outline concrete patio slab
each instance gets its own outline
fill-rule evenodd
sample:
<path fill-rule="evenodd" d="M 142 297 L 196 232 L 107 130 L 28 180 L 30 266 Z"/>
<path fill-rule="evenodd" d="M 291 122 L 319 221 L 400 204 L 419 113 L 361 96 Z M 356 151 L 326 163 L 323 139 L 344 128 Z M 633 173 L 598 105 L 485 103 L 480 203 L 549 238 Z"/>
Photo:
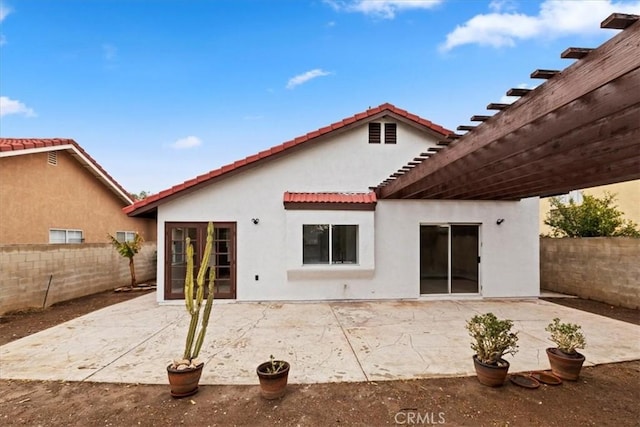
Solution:
<path fill-rule="evenodd" d="M 385 380 L 474 375 L 469 336 L 465 328 L 466 320 L 476 314 L 494 312 L 498 317 L 514 319 L 514 330 L 519 331 L 519 353 L 509 358 L 512 372 L 549 369 L 545 349 L 551 346 L 544 328 L 555 317 L 582 325 L 589 346 L 584 351 L 587 365 L 640 359 L 640 326 L 630 324 L 535 299 L 515 300 L 403 301 L 286 303 L 215 303 L 201 359 L 206 362 L 200 384 L 257 384 L 255 368 L 272 354 L 291 363 L 290 383 L 306 383 Z M 165 366 L 182 352 L 188 318 L 183 305 L 158 306 L 152 293 L 89 314 L 0 347 L 0 379 L 48 380 L 167 384 Z"/>

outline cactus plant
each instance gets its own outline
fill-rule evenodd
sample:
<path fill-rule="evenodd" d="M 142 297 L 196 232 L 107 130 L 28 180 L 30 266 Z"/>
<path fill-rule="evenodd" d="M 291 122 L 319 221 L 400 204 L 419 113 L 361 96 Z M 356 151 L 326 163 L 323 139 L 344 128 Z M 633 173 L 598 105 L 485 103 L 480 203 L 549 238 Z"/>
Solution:
<path fill-rule="evenodd" d="M 187 257 L 186 273 L 184 290 L 186 309 L 190 316 L 190 321 L 182 360 L 174 360 L 173 365 L 174 369 L 180 369 L 180 366 L 194 367 L 198 364 L 193 362 L 198 356 L 204 340 L 206 333 L 214 297 L 215 267 L 213 266 L 209 267 L 213 243 L 214 227 L 210 221 L 207 228 L 207 234 L 205 248 L 201 261 L 198 273 L 194 281 L 193 275 L 194 269 L 194 250 L 189 238 L 186 239 Z M 205 276 L 209 268 L 208 285 L 208 293 L 202 317 L 200 315 L 205 292 Z M 196 339 L 197 326 L 200 322 L 200 329 Z"/>

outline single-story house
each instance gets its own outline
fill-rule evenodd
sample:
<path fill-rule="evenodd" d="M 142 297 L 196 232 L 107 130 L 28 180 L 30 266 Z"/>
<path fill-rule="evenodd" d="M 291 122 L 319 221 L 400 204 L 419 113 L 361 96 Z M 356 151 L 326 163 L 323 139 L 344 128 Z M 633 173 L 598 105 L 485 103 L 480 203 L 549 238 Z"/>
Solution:
<path fill-rule="evenodd" d="M 241 301 L 298 300 L 416 299 L 422 297 L 535 297 L 539 295 L 538 197 L 514 201 L 472 200 L 397 200 L 377 199 L 374 189 L 394 172 L 433 147 L 451 131 L 390 104 L 383 104 L 180 184 L 124 208 L 125 212 L 134 217 L 158 217 L 158 302 L 183 298 L 185 238 L 190 236 L 198 254 L 203 250 L 207 223 L 212 220 L 216 228 L 213 262 L 217 271 L 215 297 Z"/>

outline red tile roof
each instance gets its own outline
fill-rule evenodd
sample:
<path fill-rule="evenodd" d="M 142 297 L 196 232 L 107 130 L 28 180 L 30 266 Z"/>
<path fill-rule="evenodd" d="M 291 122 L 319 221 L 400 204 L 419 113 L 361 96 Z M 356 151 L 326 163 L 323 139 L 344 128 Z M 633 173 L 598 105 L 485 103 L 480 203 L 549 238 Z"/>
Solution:
<path fill-rule="evenodd" d="M 339 203 L 362 204 L 369 204 L 376 203 L 377 201 L 375 192 L 363 193 L 349 193 L 327 192 L 301 193 L 285 192 L 283 203 Z"/>
<path fill-rule="evenodd" d="M 374 211 L 377 203 L 376 195 L 374 191 L 367 193 L 320 192 L 318 193 L 298 193 L 284 192 L 283 202 L 285 209 L 292 210 L 308 210 L 312 209 L 333 210 L 363 210 Z"/>
<path fill-rule="evenodd" d="M 272 159 L 284 154 L 291 149 L 305 143 L 312 142 L 317 138 L 352 125 L 357 122 L 389 114 L 394 115 L 416 125 L 424 128 L 441 136 L 445 136 L 454 132 L 427 120 L 398 108 L 391 104 L 386 103 L 379 106 L 314 131 L 235 162 L 224 166 L 155 194 L 124 208 L 123 211 L 131 216 L 140 215 L 154 210 L 158 205 L 167 200 L 194 190 L 209 183 L 213 180 L 228 174 L 238 172 L 254 165 L 267 159 Z"/>
<path fill-rule="evenodd" d="M 11 155 L 21 155 L 31 154 L 33 150 L 42 151 L 47 151 L 70 150 L 79 161 L 92 169 L 95 176 L 106 185 L 124 202 L 128 204 L 132 203 L 132 198 L 130 194 L 103 169 L 79 144 L 72 139 L 58 138 L 0 138 L 0 157 L 7 157 Z"/>

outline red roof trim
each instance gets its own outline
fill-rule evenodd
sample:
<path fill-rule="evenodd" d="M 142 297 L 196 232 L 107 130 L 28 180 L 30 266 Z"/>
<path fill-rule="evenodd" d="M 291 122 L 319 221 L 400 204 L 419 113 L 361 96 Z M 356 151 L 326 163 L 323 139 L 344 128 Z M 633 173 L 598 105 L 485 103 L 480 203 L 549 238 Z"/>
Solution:
<path fill-rule="evenodd" d="M 341 129 L 352 124 L 379 114 L 385 111 L 406 118 L 415 123 L 441 135 L 445 136 L 453 132 L 429 121 L 409 113 L 405 110 L 400 109 L 389 103 L 385 103 L 379 106 L 354 115 L 332 124 L 293 139 L 284 143 L 245 158 L 241 160 L 209 172 L 196 178 L 196 182 L 192 179 L 163 191 L 155 197 L 148 197 L 124 208 L 124 212 L 130 215 L 146 212 L 154 208 L 165 198 L 193 188 L 198 185 L 222 175 L 240 170 L 262 160 L 278 154 L 319 137 Z"/>
<path fill-rule="evenodd" d="M 110 175 L 73 139 L 61 138 L 0 138 L 0 152 L 6 152 L 13 151 L 18 152 L 31 149 L 55 147 L 59 147 L 71 145 L 82 157 L 86 158 L 89 163 L 104 176 L 120 199 L 128 203 L 133 199 L 131 195 Z M 19 154 L 30 154 L 28 152 Z M 130 200 L 125 200 L 126 197 Z"/>
<path fill-rule="evenodd" d="M 307 192 L 303 193 L 285 192 L 283 198 L 283 202 L 285 209 L 290 210 L 296 209 L 301 210 L 307 210 L 311 209 L 316 210 L 375 210 L 377 200 L 375 192 L 363 193 L 349 193 L 329 192 L 311 193 Z"/>
<path fill-rule="evenodd" d="M 329 192 L 304 192 L 300 193 L 292 192 L 285 192 L 283 198 L 283 203 L 349 203 L 370 204 L 378 202 L 374 191 L 367 193 L 351 193 Z"/>

